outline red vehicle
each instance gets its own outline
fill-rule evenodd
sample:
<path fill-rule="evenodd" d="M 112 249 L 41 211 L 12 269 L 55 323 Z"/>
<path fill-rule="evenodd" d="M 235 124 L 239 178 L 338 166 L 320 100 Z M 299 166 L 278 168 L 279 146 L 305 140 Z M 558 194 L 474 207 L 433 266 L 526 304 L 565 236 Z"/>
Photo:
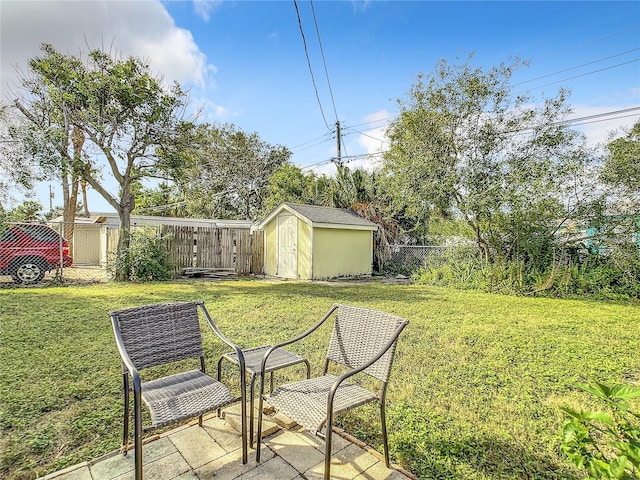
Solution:
<path fill-rule="evenodd" d="M 21 223 L 23 224 L 10 224 L 0 229 L 0 275 L 11 275 L 15 283 L 34 284 L 40 282 L 46 272 L 59 268 L 61 264 L 65 267 L 72 266 L 72 259 L 69 255 L 69 244 L 58 232 L 46 225 Z"/>

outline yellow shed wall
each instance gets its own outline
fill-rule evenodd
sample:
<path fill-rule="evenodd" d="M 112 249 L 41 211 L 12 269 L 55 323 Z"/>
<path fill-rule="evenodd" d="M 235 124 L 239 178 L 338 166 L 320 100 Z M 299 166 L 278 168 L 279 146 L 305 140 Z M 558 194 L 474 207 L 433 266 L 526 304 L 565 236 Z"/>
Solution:
<path fill-rule="evenodd" d="M 275 220 L 265 225 L 264 233 L 265 235 L 265 249 L 264 262 L 265 274 L 268 275 L 275 276 L 277 269 L 277 221 Z"/>
<path fill-rule="evenodd" d="M 297 230 L 298 234 L 297 239 L 297 268 L 298 278 L 307 280 L 312 278 L 312 230 L 310 225 L 302 220 L 298 219 Z"/>
<path fill-rule="evenodd" d="M 343 276 L 352 276 L 368 274 L 372 274 L 372 232 L 368 230 L 358 230 L 315 228 L 313 234 L 313 279 L 322 279 Z"/>

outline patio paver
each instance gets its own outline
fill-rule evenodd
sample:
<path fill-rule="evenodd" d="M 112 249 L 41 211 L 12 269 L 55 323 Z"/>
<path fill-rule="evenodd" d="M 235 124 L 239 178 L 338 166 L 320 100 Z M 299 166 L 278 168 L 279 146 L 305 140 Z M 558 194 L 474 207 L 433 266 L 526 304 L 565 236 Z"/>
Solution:
<path fill-rule="evenodd" d="M 240 436 L 232 423 L 214 415 L 206 418 L 201 429 L 195 423 L 179 427 L 147 441 L 143 446 L 144 480 L 201 480 L 205 479 L 226 480 L 300 480 L 321 478 L 324 466 L 324 442 L 304 431 L 280 429 L 263 440 L 261 464 L 255 462 L 255 450 L 250 450 L 247 464 L 241 464 Z M 334 433 L 334 441 L 332 465 L 332 478 L 356 480 L 405 480 L 410 477 L 395 469 L 387 469 L 382 460 L 367 449 Z M 116 451 L 98 459 L 83 463 L 45 476 L 42 480 L 128 480 L 134 478 L 134 455 L 132 450 L 125 456 Z"/>

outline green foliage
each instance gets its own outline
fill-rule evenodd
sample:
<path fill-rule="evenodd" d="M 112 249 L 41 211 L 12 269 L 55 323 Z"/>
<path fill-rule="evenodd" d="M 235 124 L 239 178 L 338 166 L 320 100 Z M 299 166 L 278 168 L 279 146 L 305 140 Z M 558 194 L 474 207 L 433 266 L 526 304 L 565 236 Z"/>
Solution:
<path fill-rule="evenodd" d="M 588 296 L 598 298 L 640 298 L 640 249 L 633 242 L 612 246 L 606 254 L 594 253 L 579 255 L 562 251 L 553 257 L 549 263 L 537 262 L 510 261 L 501 257 L 495 258 L 489 263 L 479 258 L 475 249 L 469 246 L 454 247 L 443 251 L 438 255 L 430 255 L 423 266 L 413 273 L 413 280 L 419 284 L 445 286 L 466 289 L 477 289 L 494 293 L 525 295 L 540 295 L 560 297 L 573 296 Z"/>
<path fill-rule="evenodd" d="M 458 247 L 454 247 L 435 253 L 430 254 L 425 261 L 423 266 L 415 271 L 412 278 L 418 284 L 446 286 L 471 289 L 476 288 L 481 289 L 484 279 L 482 266 L 477 254 L 477 250 L 471 246 L 462 246 Z"/>
<path fill-rule="evenodd" d="M 584 399 L 571 387 L 586 378 L 603 378 L 614 384 L 640 371 L 638 302 L 582 301 L 502 296 L 434 287 L 347 283 L 269 282 L 238 280 L 217 282 L 118 283 L 33 289 L 0 288 L 0 443 L 0 477 L 7 480 L 28 480 L 118 450 L 121 441 L 122 401 L 120 362 L 108 317 L 111 310 L 158 302 L 203 300 L 223 333 L 244 348 L 291 339 L 313 324 L 336 302 L 374 307 L 411 320 L 399 343 L 387 396 L 391 459 L 421 478 L 480 480 L 553 480 L 578 478 L 578 469 L 567 460 L 558 445 L 563 419 L 561 405 L 576 405 Z M 374 406 L 338 416 L 343 426 L 381 452 L 379 411 Z M 309 358 L 314 373 L 320 372 L 331 330 L 326 329 L 294 351 Z M 207 370 L 214 373 L 219 355 L 227 350 L 215 342 L 203 323 Z M 305 370 L 284 369 L 276 377 L 276 383 L 303 377 Z"/>
<path fill-rule="evenodd" d="M 262 216 L 266 215 L 272 210 L 282 203 L 287 202 L 302 204 L 312 204 L 321 205 L 322 189 L 323 184 L 313 172 L 306 173 L 299 167 L 289 163 L 285 163 L 274 170 L 269 177 L 266 195 L 263 202 Z"/>
<path fill-rule="evenodd" d="M 420 74 L 404 98 L 398 101 L 402 113 L 389 129 L 390 147 L 383 160 L 383 170 L 395 210 L 421 224 L 427 218 L 462 218 L 467 223 L 486 262 L 502 256 L 506 262 L 548 263 L 558 229 L 570 219 L 578 219 L 589 210 L 589 204 L 597 198 L 589 168 L 594 159 L 582 135 L 566 127 L 562 121 L 570 111 L 565 92 L 561 90 L 556 97 L 537 102 L 526 94 L 514 95 L 510 80 L 523 63 L 516 59 L 488 69 L 474 67 L 470 58 L 456 65 L 441 60 L 431 74 Z"/>
<path fill-rule="evenodd" d="M 164 240 L 159 234 L 155 227 L 143 226 L 131 230 L 129 246 L 113 258 L 108 267 L 114 278 L 116 272 L 125 272 L 125 280 L 143 282 L 161 280 L 168 280 L 172 274 L 172 268 L 167 260 L 168 256 Z"/>
<path fill-rule="evenodd" d="M 186 202 L 181 200 L 182 196 L 175 185 L 171 185 L 167 182 L 162 182 L 155 188 L 145 188 L 139 183 L 132 185 L 132 192 L 136 199 L 135 206 L 133 214 L 142 215 L 148 215 L 174 217 L 183 217 L 188 216 L 185 210 L 185 206 Z"/>
<path fill-rule="evenodd" d="M 624 136 L 611 141 L 608 145 L 610 155 L 606 158 L 604 168 L 602 172 L 602 179 L 609 184 L 618 187 L 622 187 L 628 191 L 636 194 L 640 194 L 640 121 L 635 123 L 631 130 Z"/>
<path fill-rule="evenodd" d="M 569 459 L 578 467 L 587 470 L 589 479 L 640 479 L 640 411 L 629 402 L 640 397 L 640 388 L 631 385 L 621 384 L 610 387 L 595 381 L 595 385 L 579 385 L 582 389 L 597 398 L 605 404 L 607 411 L 579 411 L 566 407 L 562 409 L 569 417 L 563 428 L 562 449 Z"/>
<path fill-rule="evenodd" d="M 41 212 L 43 207 L 39 201 L 29 200 L 25 200 L 19 205 L 7 212 L 5 216 L 6 221 L 12 221 L 16 222 L 25 221 L 41 221 L 42 219 Z"/>
<path fill-rule="evenodd" d="M 163 152 L 172 151 L 181 145 L 182 119 L 188 99 L 187 95 L 178 84 L 164 85 L 161 79 L 154 76 L 149 67 L 143 60 L 134 57 L 120 58 L 98 49 L 92 50 L 83 58 L 58 52 L 51 44 L 42 44 L 42 55 L 28 60 L 29 68 L 21 79 L 22 92 L 14 101 L 14 106 L 28 125 L 22 138 L 23 152 L 29 152 L 35 162 L 48 169 L 61 179 L 64 188 L 71 186 L 70 204 L 64 206 L 68 222 L 73 220 L 78 183 L 81 179 L 103 196 L 119 215 L 122 227 L 127 230 L 130 225 L 130 215 L 136 203 L 130 187 L 145 178 L 162 177 L 180 161 L 177 155 L 166 156 Z M 120 249 L 127 250 L 128 235 L 122 235 Z"/>
<path fill-rule="evenodd" d="M 269 178 L 277 169 L 286 163 L 291 155 L 290 151 L 284 146 L 270 144 L 261 139 L 257 133 L 247 133 L 231 124 L 219 126 L 205 124 L 196 126 L 191 130 L 182 134 L 192 137 L 191 145 L 182 152 L 182 162 L 179 166 L 179 175 L 175 175 L 178 189 L 185 203 L 185 210 L 188 216 L 196 217 L 253 220 L 257 219 L 263 210 L 263 201 L 267 195 Z"/>

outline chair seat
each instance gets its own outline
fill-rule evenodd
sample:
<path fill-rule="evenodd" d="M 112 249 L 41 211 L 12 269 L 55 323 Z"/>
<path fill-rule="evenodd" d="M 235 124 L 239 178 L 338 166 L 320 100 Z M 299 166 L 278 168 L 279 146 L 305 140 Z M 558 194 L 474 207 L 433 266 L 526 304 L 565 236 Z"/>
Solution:
<path fill-rule="evenodd" d="M 235 400 L 226 386 L 198 370 L 193 370 L 142 383 L 142 399 L 149 409 L 151 416 L 152 428 L 159 428 L 183 420 L 199 416 L 231 403 Z"/>
<path fill-rule="evenodd" d="M 327 411 L 327 400 L 331 387 L 338 377 L 327 374 L 323 376 L 283 385 L 277 388 L 268 398 L 268 402 L 278 410 L 310 431 L 319 432 L 323 427 L 326 421 Z M 379 399 L 375 394 L 357 385 L 351 384 L 345 381 L 339 387 L 334 398 L 334 415 L 349 409 Z"/>

